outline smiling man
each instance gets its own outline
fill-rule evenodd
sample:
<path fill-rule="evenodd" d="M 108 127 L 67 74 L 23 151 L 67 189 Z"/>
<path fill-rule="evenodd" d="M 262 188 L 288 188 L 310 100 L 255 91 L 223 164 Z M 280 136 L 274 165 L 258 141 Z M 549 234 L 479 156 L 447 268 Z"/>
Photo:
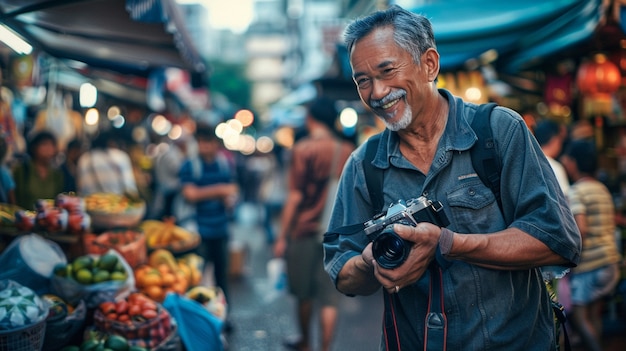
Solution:
<path fill-rule="evenodd" d="M 482 182 L 473 166 L 469 150 L 477 143 L 477 134 L 470 128 L 478 106 L 464 101 L 437 87 L 439 59 L 430 22 L 423 16 L 393 6 L 351 23 L 344 32 L 355 84 L 363 103 L 385 123 L 386 128 L 375 141 L 369 140 L 352 154 L 344 168 L 330 226 L 336 228 L 356 223 L 365 223 L 387 208 L 375 208 L 375 193 L 381 192 L 385 204 L 424 198 L 440 203 L 450 223 L 445 229 L 425 221 L 413 226 L 396 224 L 385 229 L 405 240 L 409 251 L 406 260 L 392 268 L 383 268 L 372 252 L 372 245 L 364 231 L 349 235 L 332 233 L 325 238 L 325 267 L 339 291 L 349 295 L 369 295 L 383 288 L 386 311 L 380 350 L 450 349 L 458 350 L 555 350 L 557 342 L 551 302 L 539 267 L 547 265 L 576 266 L 580 256 L 580 235 L 553 173 L 544 155 L 519 114 L 505 107 L 496 107 L 491 114 L 491 126 L 501 167 L 500 208 L 495 194 Z M 382 189 L 367 189 L 365 167 L 382 175 Z M 367 152 L 368 144 L 378 142 L 373 159 Z"/>

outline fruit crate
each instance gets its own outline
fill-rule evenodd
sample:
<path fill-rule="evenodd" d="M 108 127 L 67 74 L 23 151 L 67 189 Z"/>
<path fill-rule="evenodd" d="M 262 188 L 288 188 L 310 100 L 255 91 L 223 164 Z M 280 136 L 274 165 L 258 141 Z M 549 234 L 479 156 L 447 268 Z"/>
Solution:
<path fill-rule="evenodd" d="M 83 235 L 83 240 L 84 250 L 86 254 L 90 254 L 101 255 L 112 249 L 120 253 L 130 266 L 134 269 L 147 261 L 147 254 L 146 237 L 142 230 L 138 229 L 119 229 L 106 231 L 98 235 L 90 233 Z"/>
<path fill-rule="evenodd" d="M 46 325 L 46 317 L 44 319 L 36 323 L 21 328 L 9 330 L 0 330 L 0 351 L 39 351 L 42 349 L 45 335 Z"/>

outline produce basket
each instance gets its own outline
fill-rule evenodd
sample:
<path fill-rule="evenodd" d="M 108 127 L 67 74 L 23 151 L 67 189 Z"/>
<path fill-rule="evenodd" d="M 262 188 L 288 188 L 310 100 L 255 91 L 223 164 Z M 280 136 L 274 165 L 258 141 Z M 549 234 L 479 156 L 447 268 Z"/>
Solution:
<path fill-rule="evenodd" d="M 143 230 L 146 235 L 147 249 L 149 253 L 160 249 L 164 249 L 178 255 L 188 252 L 196 248 L 201 243 L 201 238 L 199 234 L 187 230 L 170 222 L 165 222 L 157 220 L 145 220 L 138 226 Z"/>
<path fill-rule="evenodd" d="M 86 212 L 91 216 L 91 224 L 93 229 L 110 229 L 124 227 L 133 227 L 137 226 L 144 216 L 146 211 L 146 205 L 144 201 L 137 199 L 132 199 L 124 195 L 109 193 L 94 193 L 85 197 Z"/>
<path fill-rule="evenodd" d="M 112 213 L 96 211 L 87 211 L 91 218 L 91 224 L 93 229 L 107 229 L 127 227 L 136 227 L 144 216 L 146 208 L 144 203 L 120 213 Z"/>
<path fill-rule="evenodd" d="M 146 347 L 153 348 L 163 343 L 170 335 L 173 331 L 171 317 L 167 310 L 161 305 L 157 303 L 158 308 L 156 317 L 148 320 L 132 320 L 129 322 L 121 322 L 109 319 L 100 309 L 96 309 L 94 313 L 94 325 L 97 330 L 122 336 L 128 340 L 131 344 Z"/>
<path fill-rule="evenodd" d="M 113 249 L 120 253 L 131 267 L 135 268 L 147 261 L 147 251 L 145 235 L 141 229 L 137 228 L 131 229 L 115 229 L 104 232 L 99 235 L 89 233 L 83 236 L 84 249 L 86 254 L 92 254 L 101 255 L 105 253 L 110 249 Z"/>
<path fill-rule="evenodd" d="M 42 349 L 46 330 L 46 318 L 36 323 L 21 328 L 10 330 L 0 330 L 0 351 L 38 351 Z"/>

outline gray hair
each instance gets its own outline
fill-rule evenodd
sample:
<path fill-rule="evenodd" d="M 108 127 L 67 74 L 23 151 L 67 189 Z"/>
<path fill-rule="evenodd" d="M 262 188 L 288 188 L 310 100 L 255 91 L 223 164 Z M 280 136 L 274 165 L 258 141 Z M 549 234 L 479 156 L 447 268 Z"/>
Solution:
<path fill-rule="evenodd" d="M 394 27 L 394 42 L 400 47 L 410 53 L 416 65 L 420 63 L 420 58 L 425 51 L 430 48 L 436 48 L 433 30 L 430 21 L 424 16 L 410 12 L 396 5 L 392 5 L 388 9 L 375 12 L 369 16 L 357 19 L 350 23 L 345 29 L 343 35 L 343 39 L 349 54 L 356 42 L 369 34 L 375 29 L 388 26 Z"/>

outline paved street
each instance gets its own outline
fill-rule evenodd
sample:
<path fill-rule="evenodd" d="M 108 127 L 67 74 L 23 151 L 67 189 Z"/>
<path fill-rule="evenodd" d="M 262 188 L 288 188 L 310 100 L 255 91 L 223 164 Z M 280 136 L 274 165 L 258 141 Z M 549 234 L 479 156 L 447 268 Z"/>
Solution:
<path fill-rule="evenodd" d="M 234 325 L 234 330 L 227 338 L 229 349 L 234 351 L 287 350 L 282 346 L 283 338 L 297 336 L 298 331 L 293 298 L 287 295 L 273 301 L 267 301 L 269 289 L 266 271 L 266 264 L 271 255 L 271 247 L 266 244 L 265 235 L 254 219 L 254 214 L 247 213 L 242 215 L 246 218 L 233 225 L 233 241 L 236 246 L 243 245 L 246 249 L 245 271 L 243 275 L 231 281 L 232 302 L 229 314 Z M 358 350 L 362 351 L 377 350 L 380 336 L 380 325 L 382 310 L 382 297 L 377 294 L 369 297 L 343 298 L 341 305 L 334 350 Z M 314 350 L 318 350 L 317 338 L 314 344 Z M 312 322 L 317 328 L 317 321 Z"/>

